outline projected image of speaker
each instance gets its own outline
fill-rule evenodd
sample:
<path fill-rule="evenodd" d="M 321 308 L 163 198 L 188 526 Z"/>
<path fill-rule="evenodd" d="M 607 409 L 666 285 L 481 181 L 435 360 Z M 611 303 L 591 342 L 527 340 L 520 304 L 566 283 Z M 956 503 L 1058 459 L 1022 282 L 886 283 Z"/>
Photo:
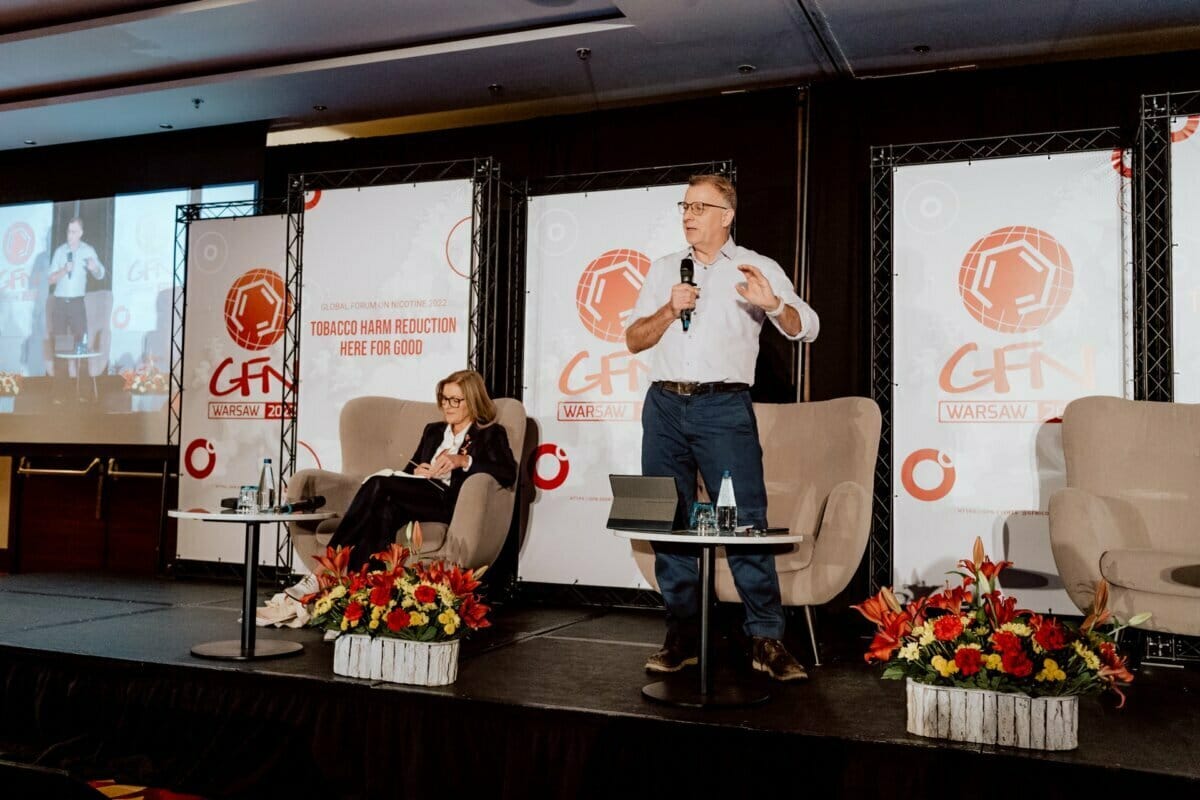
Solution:
<path fill-rule="evenodd" d="M 131 195 L 0 206 L 0 273 L 8 278 L 0 286 L 0 439 L 7 442 L 160 444 L 165 442 L 170 364 L 177 206 L 193 202 L 252 200 L 257 190 L 252 183 L 205 189 L 184 188 Z"/>

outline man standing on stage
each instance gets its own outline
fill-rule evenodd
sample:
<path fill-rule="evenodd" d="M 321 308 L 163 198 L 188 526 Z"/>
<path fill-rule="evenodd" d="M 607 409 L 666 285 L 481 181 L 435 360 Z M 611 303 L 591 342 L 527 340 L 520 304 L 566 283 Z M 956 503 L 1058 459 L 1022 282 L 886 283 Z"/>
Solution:
<path fill-rule="evenodd" d="M 53 288 L 50 302 L 51 322 L 50 328 L 55 350 L 59 350 L 58 336 L 70 334 L 72 349 L 84 341 L 87 333 L 87 316 L 84 302 L 89 274 L 98 280 L 104 277 L 105 269 L 93 247 L 82 240 L 83 226 L 81 219 L 77 217 L 70 219 L 67 228 L 67 242 L 56 248 L 51 259 L 48 279 Z M 55 398 L 58 403 L 66 393 L 64 388 L 68 372 L 67 363 L 61 359 L 55 365 L 56 384 L 59 388 Z M 77 369 L 88 369 L 86 362 L 80 362 Z"/>
<path fill-rule="evenodd" d="M 642 474 L 674 477 L 680 498 L 676 527 L 684 527 L 696 490 L 697 469 L 714 497 L 725 469 L 731 473 L 735 490 L 739 524 L 767 527 L 761 449 L 750 394 L 763 322 L 768 318 L 789 340 L 810 342 L 818 336 L 818 315 L 797 294 L 777 262 L 735 244 L 729 234 L 737 203 L 734 186 L 721 175 L 694 175 L 680 207 L 688 249 L 654 261 L 626 325 L 626 343 L 632 354 L 651 349 L 650 386 L 643 407 Z M 782 645 L 785 623 L 774 556 L 768 548 L 736 547 L 726 554 L 745 610 L 744 630 L 752 641 L 752 666 L 782 681 L 807 678 L 804 669 Z M 664 647 L 648 659 L 647 671 L 672 673 L 697 662 L 699 605 L 698 551 L 692 546 L 655 542 L 656 576 L 667 610 L 667 635 Z M 691 259 L 692 284 L 681 271 L 682 260 Z"/>

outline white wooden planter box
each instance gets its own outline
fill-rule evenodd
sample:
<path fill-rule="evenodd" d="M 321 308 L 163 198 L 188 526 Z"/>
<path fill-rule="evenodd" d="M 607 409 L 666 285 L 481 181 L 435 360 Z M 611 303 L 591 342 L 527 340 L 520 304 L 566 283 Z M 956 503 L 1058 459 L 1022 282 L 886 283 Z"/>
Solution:
<path fill-rule="evenodd" d="M 446 685 L 456 681 L 460 640 L 427 643 L 389 638 L 372 638 L 367 636 L 343 634 L 334 641 L 334 673 L 344 676 L 426 686 Z"/>
<path fill-rule="evenodd" d="M 956 741 L 990 744 L 1040 750 L 1069 750 L 1077 747 L 1078 696 L 1033 698 L 1020 694 L 998 693 L 992 691 L 935 686 L 914 682 L 910 678 L 907 682 L 907 731 L 913 734 Z"/>

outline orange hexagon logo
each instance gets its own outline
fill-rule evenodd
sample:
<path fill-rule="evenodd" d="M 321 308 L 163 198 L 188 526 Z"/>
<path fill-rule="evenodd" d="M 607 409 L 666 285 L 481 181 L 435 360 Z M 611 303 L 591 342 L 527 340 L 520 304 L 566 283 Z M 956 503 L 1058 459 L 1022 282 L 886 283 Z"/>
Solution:
<path fill-rule="evenodd" d="M 285 289 L 283 278 L 276 272 L 268 269 L 252 269 L 234 281 L 227 294 L 224 311 L 227 332 L 238 345 L 249 350 L 256 351 L 265 349 L 277 342 L 282 335 L 291 306 L 291 299 Z"/>
<path fill-rule="evenodd" d="M 1037 329 L 1057 316 L 1069 301 L 1073 285 L 1073 267 L 1068 253 L 1051 234 L 1029 226 L 1009 226 L 991 232 L 974 243 L 964 258 L 958 280 L 963 303 L 969 313 L 984 326 L 1002 333 L 1021 333 Z"/>
<path fill-rule="evenodd" d="M 589 332 L 603 341 L 617 343 L 624 342 L 625 323 L 635 303 L 651 264 L 650 258 L 639 252 L 631 249 L 614 249 L 603 253 L 589 264 L 582 274 L 577 287 L 576 301 L 580 319 Z"/>

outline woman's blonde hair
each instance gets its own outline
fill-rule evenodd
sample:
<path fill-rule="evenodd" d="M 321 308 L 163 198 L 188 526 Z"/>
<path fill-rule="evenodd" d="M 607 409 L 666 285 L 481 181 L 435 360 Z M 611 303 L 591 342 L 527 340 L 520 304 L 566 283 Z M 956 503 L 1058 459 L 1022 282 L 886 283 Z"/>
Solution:
<path fill-rule="evenodd" d="M 488 394 L 481 375 L 473 370 L 461 370 L 453 373 L 439 381 L 436 388 L 435 400 L 441 408 L 441 399 L 444 386 L 449 383 L 454 383 L 459 386 L 463 393 L 468 410 L 473 420 L 482 425 L 488 425 L 494 422 L 497 416 L 497 411 L 494 403 Z"/>

